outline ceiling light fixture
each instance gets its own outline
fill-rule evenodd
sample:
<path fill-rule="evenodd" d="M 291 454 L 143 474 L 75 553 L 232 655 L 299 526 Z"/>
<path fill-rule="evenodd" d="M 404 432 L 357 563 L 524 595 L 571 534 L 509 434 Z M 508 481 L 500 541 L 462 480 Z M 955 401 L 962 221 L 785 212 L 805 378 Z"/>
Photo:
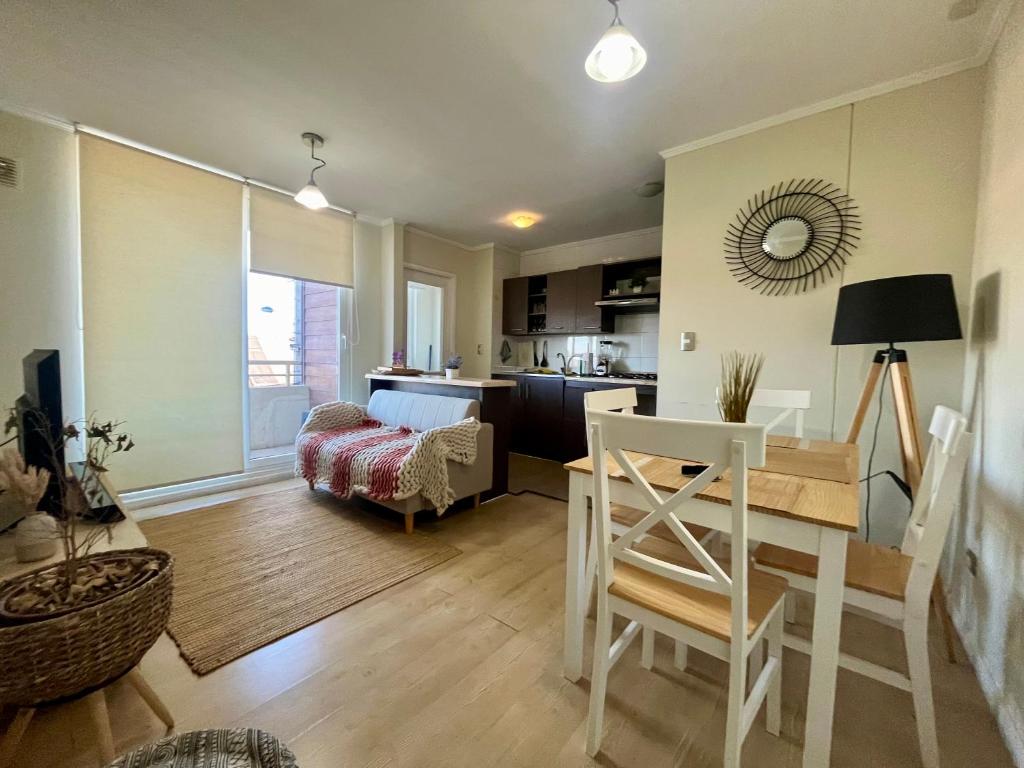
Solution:
<path fill-rule="evenodd" d="M 515 216 L 510 220 L 514 226 L 521 229 L 526 229 L 532 227 L 536 222 L 536 218 L 526 214 L 520 214 Z"/>
<path fill-rule="evenodd" d="M 318 134 L 311 132 L 306 132 L 301 135 L 304 143 L 310 146 L 312 159 L 319 163 L 311 170 L 308 183 L 293 197 L 297 202 L 310 209 L 315 210 L 327 207 L 329 203 L 317 185 L 314 178 L 315 172 L 326 165 L 325 161 L 315 155 L 316 148 L 324 146 L 324 139 Z"/>
<path fill-rule="evenodd" d="M 631 78 L 642 70 L 646 63 L 647 57 L 646 52 L 633 35 L 622 25 L 619 15 L 618 0 L 607 0 L 615 8 L 615 15 L 609 28 L 599 40 L 587 58 L 585 65 L 586 72 L 593 79 L 599 82 L 618 82 Z"/>

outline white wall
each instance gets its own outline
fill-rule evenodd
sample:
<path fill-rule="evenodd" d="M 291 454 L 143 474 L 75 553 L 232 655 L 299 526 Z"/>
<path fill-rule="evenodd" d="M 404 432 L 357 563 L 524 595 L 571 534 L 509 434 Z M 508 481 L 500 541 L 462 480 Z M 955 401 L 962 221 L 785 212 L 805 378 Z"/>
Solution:
<path fill-rule="evenodd" d="M 492 262 L 491 269 L 492 273 L 491 290 L 491 366 L 502 365 L 500 354 L 502 343 L 505 338 L 502 331 L 503 295 L 503 280 L 520 275 L 521 257 L 519 253 L 500 246 L 493 246 L 491 257 Z M 508 364 L 514 364 L 515 349 L 513 344 L 513 360 Z M 510 346 L 513 341 L 509 338 Z"/>
<path fill-rule="evenodd" d="M 391 361 L 383 352 L 383 335 L 384 315 L 381 298 L 383 294 L 382 279 L 382 227 L 357 218 L 354 229 L 354 281 L 355 321 L 350 342 L 351 381 L 348 389 L 354 401 L 365 404 L 368 400 L 370 390 L 364 375 L 377 366 Z"/>
<path fill-rule="evenodd" d="M 72 132 L 0 112 L 0 155 L 20 161 L 22 177 L 21 189 L 0 188 L 0 377 L 0 408 L 8 408 L 23 391 L 21 359 L 35 348 L 55 348 L 61 351 L 64 417 L 69 420 L 84 417 L 81 336 L 79 328 L 78 219 L 76 138 Z"/>
<path fill-rule="evenodd" d="M 839 286 L 875 277 L 922 272 L 952 272 L 962 303 L 966 303 L 977 171 L 980 70 L 972 70 L 771 128 L 671 158 L 667 161 L 659 367 L 659 415 L 716 419 L 714 392 L 719 376 L 721 354 L 733 349 L 766 354 L 761 387 L 811 389 L 813 406 L 806 423 L 809 435 L 844 439 L 874 347 L 836 349 L 829 344 Z M 722 245 L 727 224 L 751 196 L 781 181 L 808 177 L 826 178 L 848 191 L 859 205 L 863 224 L 862 241 L 842 276 L 800 295 L 768 297 L 740 285 L 727 270 Z M 925 427 L 934 404 L 959 402 L 963 349 L 961 342 L 908 345 L 918 405 Z M 884 477 L 873 481 L 872 541 L 898 543 L 906 518 L 906 505 L 891 482 Z M 885 419 L 874 470 L 890 468 L 900 471 L 890 413 Z M 680 331 L 696 331 L 696 352 L 679 351 Z M 863 467 L 867 459 L 873 410 L 860 441 Z"/>
<path fill-rule="evenodd" d="M 973 662 L 979 679 L 1018 766 L 1024 765 L 1024 590 L 1024 338 L 1024 247 L 1021 235 L 1024 205 L 1024 4 L 1016 3 L 988 66 L 985 81 L 979 193 L 971 294 L 973 298 L 963 400 L 976 440 L 963 499 L 963 510 L 952 532 L 947 575 L 954 618 Z M 967 567 L 967 548 L 978 554 L 977 576 L 972 576 Z"/>
<path fill-rule="evenodd" d="M 455 339 L 456 353 L 464 357 L 462 372 L 466 377 L 488 377 L 490 372 L 491 349 L 493 270 L 493 252 L 491 248 L 473 249 L 406 227 L 405 234 L 404 264 L 425 267 L 456 275 Z"/>
<path fill-rule="evenodd" d="M 653 227 L 592 239 L 561 244 L 523 252 L 521 256 L 520 274 L 525 275 L 543 274 L 595 264 L 640 259 L 660 255 L 662 247 L 662 227 Z"/>

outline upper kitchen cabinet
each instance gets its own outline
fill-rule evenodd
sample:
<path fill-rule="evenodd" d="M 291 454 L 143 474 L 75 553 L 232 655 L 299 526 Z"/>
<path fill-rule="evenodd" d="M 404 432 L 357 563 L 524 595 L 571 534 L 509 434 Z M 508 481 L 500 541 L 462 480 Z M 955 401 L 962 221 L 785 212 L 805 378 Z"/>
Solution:
<path fill-rule="evenodd" d="M 519 277 L 503 280 L 502 327 L 502 333 L 506 335 L 524 335 L 528 333 L 529 277 Z"/>
<path fill-rule="evenodd" d="M 608 310 L 594 304 L 603 298 L 604 265 L 593 265 L 576 269 L 576 287 L 575 332 L 582 334 L 605 333 L 614 331 L 614 315 Z"/>
<path fill-rule="evenodd" d="M 576 304 L 577 270 L 569 270 L 547 274 L 547 292 L 545 332 L 549 334 L 569 334 L 575 332 L 576 322 Z"/>

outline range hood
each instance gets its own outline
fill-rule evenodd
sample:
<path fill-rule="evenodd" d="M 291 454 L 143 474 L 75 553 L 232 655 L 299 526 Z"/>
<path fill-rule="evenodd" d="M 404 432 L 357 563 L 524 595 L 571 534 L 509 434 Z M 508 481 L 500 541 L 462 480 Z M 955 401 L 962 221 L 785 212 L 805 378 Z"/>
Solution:
<path fill-rule="evenodd" d="M 603 299 L 595 302 L 595 306 L 602 307 L 624 307 L 622 308 L 634 307 L 657 306 L 659 303 L 659 297 L 655 296 L 629 298 L 627 297 Z"/>

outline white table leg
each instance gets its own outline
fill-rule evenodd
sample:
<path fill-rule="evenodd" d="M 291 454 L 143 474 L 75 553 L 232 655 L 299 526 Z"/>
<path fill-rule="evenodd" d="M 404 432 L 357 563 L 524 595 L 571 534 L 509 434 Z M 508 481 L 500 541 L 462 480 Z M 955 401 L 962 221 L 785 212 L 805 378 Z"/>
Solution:
<path fill-rule="evenodd" d="M 564 647 L 564 676 L 575 683 L 582 676 L 583 654 L 583 633 L 585 612 L 587 603 L 587 584 L 585 576 L 586 556 L 587 506 L 586 490 L 588 477 L 578 472 L 570 472 L 570 481 L 567 529 L 566 585 Z"/>
<path fill-rule="evenodd" d="M 822 768 L 829 765 L 830 758 L 844 586 L 847 534 L 834 528 L 822 528 L 820 533 L 818 574 L 815 601 L 811 659 L 803 760 L 803 768 Z"/>

